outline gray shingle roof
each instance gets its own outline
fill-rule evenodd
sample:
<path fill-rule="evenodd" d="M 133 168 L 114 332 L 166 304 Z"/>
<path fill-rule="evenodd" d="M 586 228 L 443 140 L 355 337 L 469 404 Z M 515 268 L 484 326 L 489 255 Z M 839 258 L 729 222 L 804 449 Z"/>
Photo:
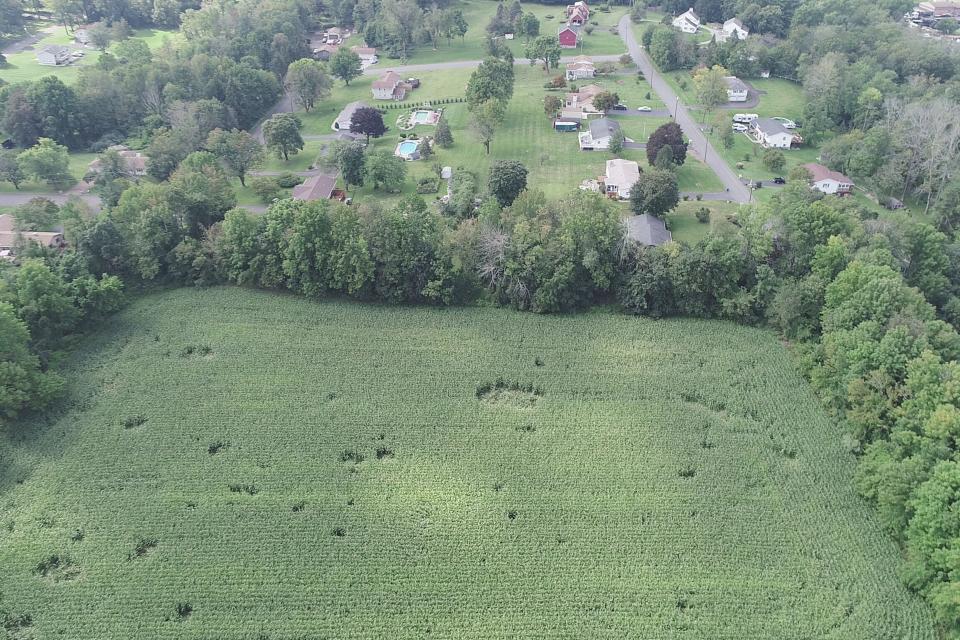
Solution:
<path fill-rule="evenodd" d="M 614 135 L 617 132 L 621 130 L 618 122 L 607 118 L 600 118 L 591 121 L 589 125 L 590 136 L 595 140 Z"/>
<path fill-rule="evenodd" d="M 670 231 L 666 229 L 664 221 L 648 214 L 630 216 L 625 222 L 627 230 L 627 237 L 632 241 L 649 246 L 659 246 L 672 240 L 672 235 Z"/>
<path fill-rule="evenodd" d="M 759 118 L 752 123 L 760 131 L 767 135 L 773 135 L 781 133 L 790 134 L 790 133 L 779 121 L 768 118 Z"/>

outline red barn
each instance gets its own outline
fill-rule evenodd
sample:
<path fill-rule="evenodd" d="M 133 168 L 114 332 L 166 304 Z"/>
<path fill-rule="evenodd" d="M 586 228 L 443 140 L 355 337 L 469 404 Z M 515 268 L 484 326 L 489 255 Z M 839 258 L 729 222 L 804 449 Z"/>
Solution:
<path fill-rule="evenodd" d="M 561 28 L 558 32 L 558 41 L 561 48 L 577 48 L 579 41 L 579 29 L 572 25 L 568 25 Z"/>

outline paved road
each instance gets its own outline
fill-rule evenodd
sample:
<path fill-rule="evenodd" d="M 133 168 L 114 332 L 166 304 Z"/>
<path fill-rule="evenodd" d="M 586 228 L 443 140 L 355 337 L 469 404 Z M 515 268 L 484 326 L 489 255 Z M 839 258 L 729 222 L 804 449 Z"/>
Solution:
<path fill-rule="evenodd" d="M 100 198 L 93 194 L 82 194 L 60 193 L 55 194 L 19 191 L 21 192 L 4 193 L 0 194 L 0 207 L 15 207 L 26 203 L 35 198 L 44 198 L 56 203 L 61 204 L 66 203 L 67 199 L 73 196 L 77 197 L 97 212 L 100 208 Z"/>
<path fill-rule="evenodd" d="M 628 16 L 624 16 L 618 23 L 619 34 L 624 41 L 630 54 L 646 78 L 665 105 L 669 107 L 674 106 L 676 110 L 675 118 L 690 142 L 689 148 L 692 154 L 705 162 L 716 174 L 728 192 L 725 199 L 745 203 L 750 201 L 751 191 L 742 184 L 735 173 L 723 159 L 719 156 L 686 108 L 679 100 L 677 95 L 657 71 L 648 55 L 640 48 L 635 39 Z"/>
<path fill-rule="evenodd" d="M 392 70 L 402 75 L 413 73 L 434 71 L 450 69 L 460 69 L 476 67 L 483 61 L 479 60 L 469 60 L 467 61 L 456 61 L 410 65 L 391 66 L 382 62 L 368 67 L 363 71 L 364 75 L 381 75 L 387 71 Z M 618 61 L 620 55 L 600 55 L 590 57 L 595 62 L 611 62 Z M 531 60 L 524 58 L 515 58 L 515 65 L 529 65 Z M 561 64 L 573 61 L 576 56 L 567 56 L 560 59 Z"/>

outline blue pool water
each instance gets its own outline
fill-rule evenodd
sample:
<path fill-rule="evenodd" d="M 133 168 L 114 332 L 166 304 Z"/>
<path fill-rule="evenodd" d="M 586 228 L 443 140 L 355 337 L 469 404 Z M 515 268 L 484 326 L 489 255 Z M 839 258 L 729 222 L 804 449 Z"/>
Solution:
<path fill-rule="evenodd" d="M 405 141 L 400 143 L 399 148 L 400 153 L 405 155 L 409 155 L 416 151 L 418 144 L 417 142 L 409 141 Z"/>
<path fill-rule="evenodd" d="M 428 111 L 417 111 L 413 113 L 413 121 L 416 123 L 425 123 L 431 120 L 432 112 Z"/>

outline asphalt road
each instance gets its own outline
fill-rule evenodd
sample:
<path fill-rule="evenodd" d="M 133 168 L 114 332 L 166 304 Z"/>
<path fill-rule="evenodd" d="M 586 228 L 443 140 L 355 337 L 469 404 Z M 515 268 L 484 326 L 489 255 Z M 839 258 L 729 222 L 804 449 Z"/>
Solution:
<path fill-rule="evenodd" d="M 655 92 L 667 107 L 675 110 L 674 118 L 690 141 L 689 148 L 690 152 L 703 161 L 714 171 L 727 191 L 726 199 L 747 204 L 751 198 L 750 190 L 740 181 L 732 169 L 717 153 L 685 106 L 679 100 L 677 95 L 657 71 L 648 55 L 636 42 L 628 15 L 619 20 L 618 28 L 620 35 L 624 41 L 630 54 Z"/>

